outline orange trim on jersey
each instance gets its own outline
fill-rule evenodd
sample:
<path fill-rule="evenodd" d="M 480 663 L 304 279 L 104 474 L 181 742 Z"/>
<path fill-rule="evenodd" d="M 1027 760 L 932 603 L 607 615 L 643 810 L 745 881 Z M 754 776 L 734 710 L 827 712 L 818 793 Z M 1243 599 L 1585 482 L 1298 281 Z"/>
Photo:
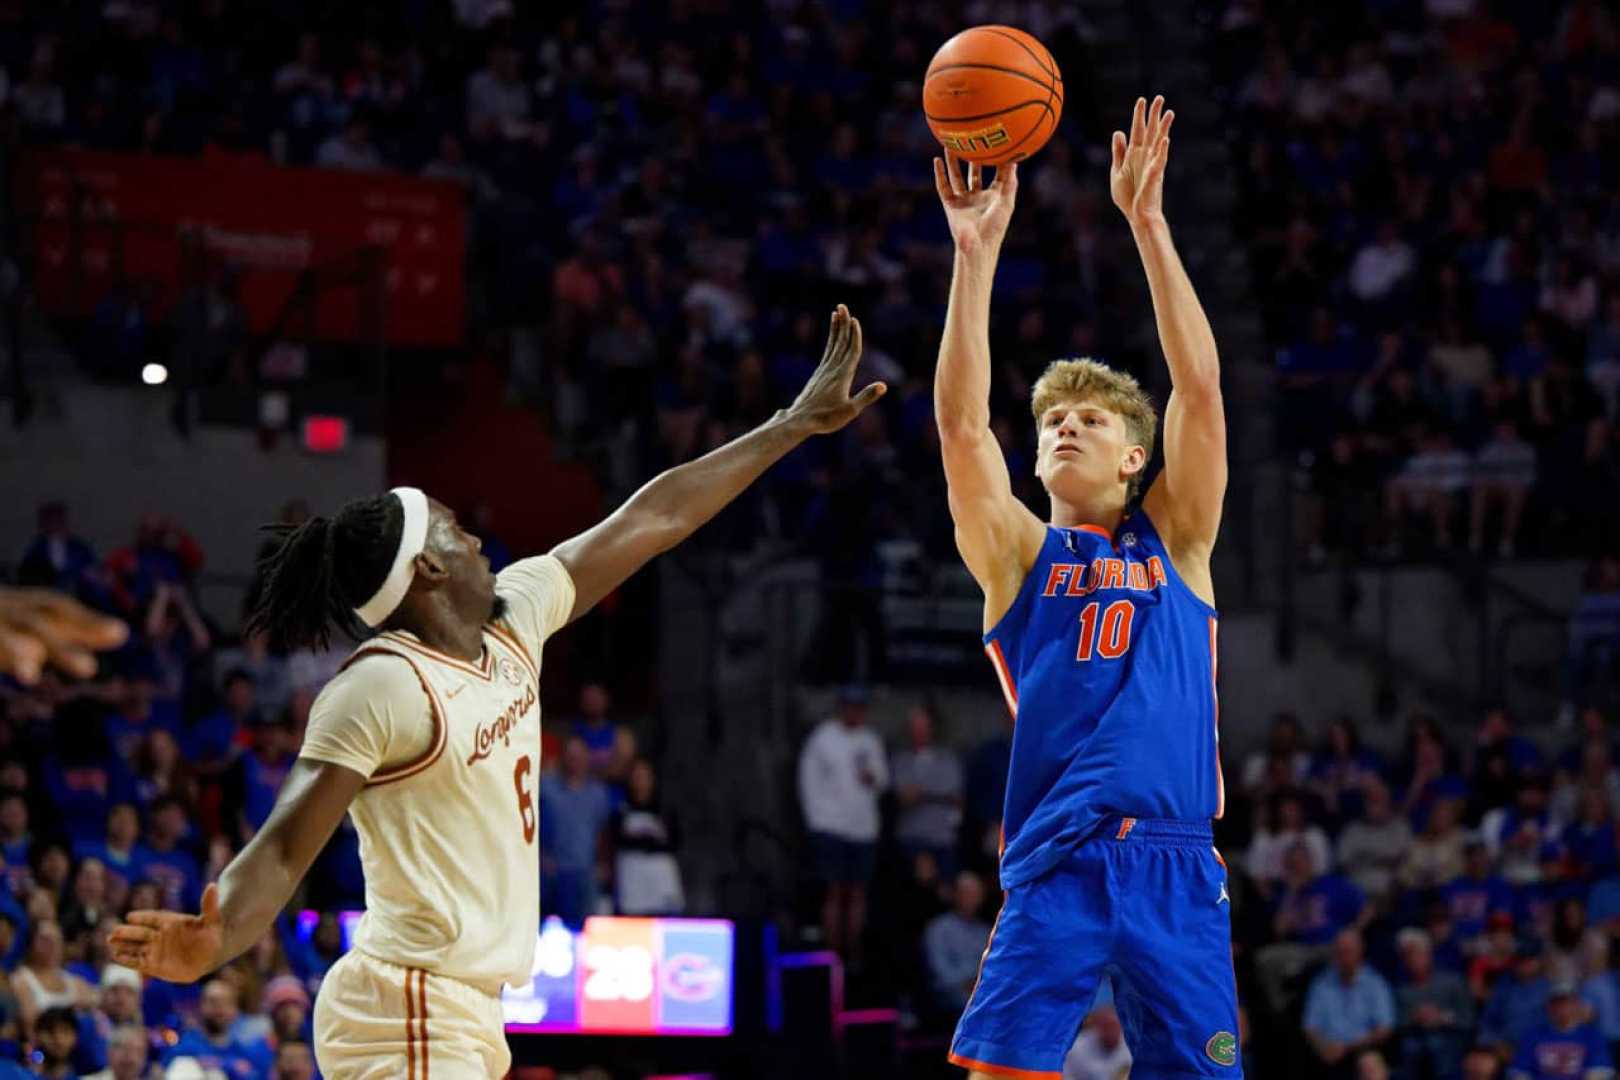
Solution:
<path fill-rule="evenodd" d="M 1010 711 L 1016 721 L 1018 710 L 1018 700 L 1016 686 L 998 641 L 992 640 L 984 646 L 995 670 Z"/>
<path fill-rule="evenodd" d="M 1223 857 L 1217 849 L 1212 847 L 1213 853 L 1218 862 L 1223 869 L 1228 869 L 1227 864 Z"/>
<path fill-rule="evenodd" d="M 1214 718 L 1216 750 L 1217 790 L 1217 808 L 1214 816 L 1218 820 L 1224 816 L 1225 802 L 1224 777 L 1220 759 L 1218 676 L 1217 620 L 1213 615 L 1208 618 L 1211 665 L 1211 688 L 1214 707 Z"/>
<path fill-rule="evenodd" d="M 476 665 L 431 648 L 418 640 L 396 631 L 390 631 L 379 636 L 389 641 L 420 653 L 426 657 L 477 677 L 487 682 L 493 678 L 494 670 L 493 655 L 486 645 L 483 649 L 480 664 Z"/>
<path fill-rule="evenodd" d="M 373 649 L 377 652 L 386 652 L 401 659 L 411 667 L 428 698 L 434 731 L 434 737 L 427 750 L 416 758 L 384 770 L 377 770 L 367 781 L 366 786 L 375 786 L 409 778 L 431 767 L 442 755 L 448 743 L 448 715 L 428 679 L 409 657 L 383 649 Z"/>
<path fill-rule="evenodd" d="M 511 631 L 494 623 L 488 623 L 485 628 L 493 636 L 515 654 L 525 668 L 537 683 L 539 679 L 539 671 L 526 649 Z"/>
<path fill-rule="evenodd" d="M 976 974 L 973 987 L 968 1000 L 968 1006 L 977 992 L 982 976 L 983 968 L 988 958 L 1002 915 L 1005 911 L 1006 901 L 1004 897 L 1002 906 L 998 911 L 981 957 Z"/>
<path fill-rule="evenodd" d="M 1001 1077 L 1015 1078 L 1015 1080 L 1061 1080 L 1062 1074 L 1057 1071 L 1027 1070 L 984 1062 L 960 1056 L 951 1052 L 947 1057 L 950 1063 L 966 1069 Z"/>
<path fill-rule="evenodd" d="M 428 1024 L 428 1012 L 425 993 L 425 987 L 427 975 L 426 971 L 418 971 L 417 988 L 418 997 L 419 1031 L 421 1046 L 421 1059 L 422 1063 L 421 1080 L 429 1080 L 429 1068 L 430 1060 Z"/>
<path fill-rule="evenodd" d="M 1083 524 L 1072 527 L 1080 531 L 1091 533 L 1102 537 L 1108 540 L 1112 543 L 1113 535 L 1110 531 L 1100 526 L 1093 524 Z M 1029 1074 L 1032 1075 L 1047 1075 L 1045 1074 Z"/>
<path fill-rule="evenodd" d="M 415 1000 L 411 987 L 411 981 L 414 971 L 407 968 L 404 978 L 404 990 L 406 1021 L 407 1063 L 408 1080 L 417 1080 L 415 1045 Z"/>

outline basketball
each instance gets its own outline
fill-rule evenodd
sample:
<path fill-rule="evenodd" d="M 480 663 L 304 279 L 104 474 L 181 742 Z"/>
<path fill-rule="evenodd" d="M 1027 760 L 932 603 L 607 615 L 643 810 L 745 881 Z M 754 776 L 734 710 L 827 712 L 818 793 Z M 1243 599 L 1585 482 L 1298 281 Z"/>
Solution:
<path fill-rule="evenodd" d="M 993 25 L 969 28 L 946 41 L 931 60 L 924 81 L 923 106 L 930 129 L 949 153 L 985 166 L 1025 160 L 1043 146 L 1056 129 L 1062 111 L 1064 92 L 1060 73 L 1050 52 L 1034 36 L 1012 27 Z"/>

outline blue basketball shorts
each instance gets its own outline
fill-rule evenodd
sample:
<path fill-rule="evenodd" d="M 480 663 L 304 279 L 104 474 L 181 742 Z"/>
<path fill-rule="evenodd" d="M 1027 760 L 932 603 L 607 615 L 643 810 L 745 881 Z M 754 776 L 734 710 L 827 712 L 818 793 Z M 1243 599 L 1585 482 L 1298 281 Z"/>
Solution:
<path fill-rule="evenodd" d="M 1060 1080 L 1065 1057 L 1095 999 L 1102 974 L 1112 978 L 1116 1007 L 1133 1060 L 1132 1076 L 1152 1080 L 1242 1076 L 1226 870 L 1207 824 L 1114 817 L 1048 874 L 1009 890 L 989 942 L 973 994 L 958 1025 L 949 1056 L 951 1063 L 995 1076 Z"/>

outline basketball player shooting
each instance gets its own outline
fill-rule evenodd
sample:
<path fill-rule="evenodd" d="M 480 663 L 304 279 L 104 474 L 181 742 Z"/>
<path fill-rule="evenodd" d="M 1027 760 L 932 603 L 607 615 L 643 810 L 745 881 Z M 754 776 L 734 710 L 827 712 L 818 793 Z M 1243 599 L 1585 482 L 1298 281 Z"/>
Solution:
<path fill-rule="evenodd" d="M 331 968 L 320 989 L 314 1015 L 317 1061 L 328 1080 L 379 1078 L 466 1080 L 505 1076 L 510 1064 L 499 994 L 503 984 L 529 980 L 540 912 L 536 797 L 540 751 L 539 678 L 544 640 L 584 614 L 646 562 L 684 540 L 805 438 L 841 429 L 886 391 L 878 382 L 850 395 L 862 343 L 860 323 L 839 305 L 823 358 L 795 402 L 756 429 L 702 457 L 657 476 L 604 521 L 544 555 L 519 561 L 497 576 L 451 511 L 412 487 L 350 502 L 333 517 L 282 529 L 248 624 L 268 631 L 274 647 L 324 646 L 334 627 L 366 638 L 313 705 L 304 744 L 265 825 L 205 891 L 199 915 L 138 910 L 110 934 L 112 958 L 155 978 L 191 982 L 243 953 L 270 928 L 345 813 L 351 813 L 360 838 L 367 906 L 349 951 Z"/>
<path fill-rule="evenodd" d="M 1064 1057 L 1107 972 L 1138 1074 L 1158 1079 L 1241 1075 L 1225 869 L 1212 844 L 1211 820 L 1221 814 L 1223 797 L 1217 752 L 1216 620 L 1210 564 L 1227 478 L 1224 417 L 1213 333 L 1174 248 L 1161 204 L 1172 116 L 1160 99 L 1136 102 L 1129 135 L 1114 133 L 1109 187 L 1131 230 L 1149 283 L 1158 331 L 1173 385 L 1164 413 L 1164 467 L 1144 496 L 1138 496 L 1155 437 L 1155 412 L 1134 378 L 1086 358 L 1052 363 L 1032 390 L 1038 449 L 1035 469 L 1051 500 L 1046 524 L 1016 499 L 990 421 L 989 307 L 992 277 L 1017 194 L 1017 166 L 1004 167 L 987 187 L 978 167 L 935 159 L 936 184 L 955 242 L 954 273 L 935 383 L 935 406 L 959 551 L 984 593 L 984 644 L 1016 722 L 1004 812 L 1001 878 L 1006 897 L 949 1056 L 976 1077 L 1059 1078 Z"/>

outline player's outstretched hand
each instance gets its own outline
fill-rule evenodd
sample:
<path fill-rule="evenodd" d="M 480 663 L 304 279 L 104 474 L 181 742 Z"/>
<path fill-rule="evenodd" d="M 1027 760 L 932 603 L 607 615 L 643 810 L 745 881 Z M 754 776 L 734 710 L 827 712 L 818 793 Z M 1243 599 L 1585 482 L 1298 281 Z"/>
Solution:
<path fill-rule="evenodd" d="M 995 254 L 1004 238 L 1016 200 L 1017 186 L 1017 164 L 1013 163 L 997 167 L 995 180 L 987 186 L 983 181 L 983 166 L 970 162 L 966 163 L 966 174 L 964 178 L 960 159 L 947 152 L 944 159 L 934 158 L 936 189 L 945 211 L 956 249 L 964 254 L 983 252 Z"/>
<path fill-rule="evenodd" d="M 164 911 L 131 911 L 126 922 L 114 928 L 109 935 L 109 951 L 115 962 L 139 971 L 144 975 L 178 983 L 194 982 L 220 965 L 223 946 L 223 923 L 219 906 L 218 885 L 210 883 L 202 896 L 201 913 L 196 916 Z"/>
<path fill-rule="evenodd" d="M 1133 226 L 1163 217 L 1162 203 L 1163 181 L 1169 150 L 1169 133 L 1175 113 L 1164 109 L 1164 97 L 1155 96 L 1150 106 L 1140 97 L 1135 104 L 1129 137 L 1119 130 L 1113 133 L 1111 151 L 1110 188 L 1112 199 Z"/>
<path fill-rule="evenodd" d="M 118 647 L 128 639 L 128 628 L 121 621 L 98 614 L 62 593 L 46 589 L 0 587 L 0 673 L 11 675 L 26 685 L 35 683 L 47 663 L 75 677 L 91 677 L 96 671 L 95 651 Z"/>
<path fill-rule="evenodd" d="M 845 426 L 886 392 L 886 384 L 873 382 L 851 397 L 852 381 L 862 353 L 862 336 L 859 321 L 840 303 L 832 315 L 830 332 L 823 358 L 789 410 L 790 414 L 806 421 L 815 433 L 830 433 Z"/>

